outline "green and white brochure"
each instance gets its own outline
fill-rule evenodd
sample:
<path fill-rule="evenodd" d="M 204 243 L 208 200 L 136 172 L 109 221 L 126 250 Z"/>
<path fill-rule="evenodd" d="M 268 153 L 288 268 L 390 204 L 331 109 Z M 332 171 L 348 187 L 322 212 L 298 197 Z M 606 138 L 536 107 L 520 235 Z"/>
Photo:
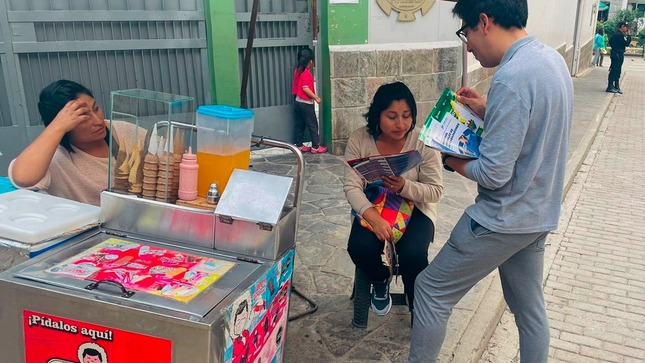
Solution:
<path fill-rule="evenodd" d="M 466 106 L 456 101 L 456 96 L 454 92 L 448 88 L 446 88 L 426 120 L 418 138 L 426 145 L 439 151 L 461 158 L 479 158 L 479 146 L 484 135 L 483 121 Z"/>

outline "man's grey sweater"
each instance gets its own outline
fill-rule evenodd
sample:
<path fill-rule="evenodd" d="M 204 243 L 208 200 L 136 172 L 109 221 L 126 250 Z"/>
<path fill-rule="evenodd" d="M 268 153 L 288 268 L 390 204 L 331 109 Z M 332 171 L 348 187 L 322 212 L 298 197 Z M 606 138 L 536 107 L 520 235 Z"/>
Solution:
<path fill-rule="evenodd" d="M 469 163 L 466 168 L 466 176 L 478 183 L 478 194 L 475 204 L 465 209 L 469 216 L 483 226 L 498 233 L 529 233 L 556 230 L 558 222 L 562 200 L 573 105 L 573 84 L 566 64 L 561 55 L 532 36 L 527 36 L 515 42 L 506 52 L 493 79 L 488 95 L 484 124 L 485 132 L 480 148 L 481 157 Z"/>

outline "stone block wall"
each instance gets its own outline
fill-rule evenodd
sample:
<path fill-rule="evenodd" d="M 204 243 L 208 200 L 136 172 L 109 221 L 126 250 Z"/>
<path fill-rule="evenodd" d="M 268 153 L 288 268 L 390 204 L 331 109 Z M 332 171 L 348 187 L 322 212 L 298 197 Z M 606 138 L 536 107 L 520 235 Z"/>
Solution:
<path fill-rule="evenodd" d="M 564 59 L 567 66 L 570 71 L 573 69 L 573 47 L 570 46 L 567 50 L 567 44 L 563 44 L 563 45 L 555 49 L 562 55 Z"/>
<path fill-rule="evenodd" d="M 583 45 L 580 50 L 580 59 L 578 73 L 579 73 L 591 67 L 591 63 L 593 58 L 593 38 Z"/>
<path fill-rule="evenodd" d="M 454 42 L 439 42 L 433 43 L 361 45 L 351 46 L 330 46 L 331 106 L 332 141 L 330 151 L 337 155 L 343 155 L 347 139 L 353 130 L 366 124 L 363 114 L 367 112 L 371 99 L 380 85 L 396 81 L 402 81 L 411 89 L 417 103 L 417 125 L 422 125 L 445 87 L 456 89 L 461 83 L 462 63 L 461 44 Z"/>

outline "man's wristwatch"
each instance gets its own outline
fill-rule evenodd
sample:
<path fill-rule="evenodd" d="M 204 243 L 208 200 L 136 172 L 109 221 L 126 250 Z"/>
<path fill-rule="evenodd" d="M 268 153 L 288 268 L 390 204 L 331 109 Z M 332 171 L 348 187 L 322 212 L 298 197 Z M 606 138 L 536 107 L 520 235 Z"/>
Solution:
<path fill-rule="evenodd" d="M 448 171 L 452 172 L 456 171 L 448 165 L 446 164 L 446 160 L 450 157 L 452 156 L 448 154 L 444 154 L 442 157 L 442 160 L 443 168 Z"/>

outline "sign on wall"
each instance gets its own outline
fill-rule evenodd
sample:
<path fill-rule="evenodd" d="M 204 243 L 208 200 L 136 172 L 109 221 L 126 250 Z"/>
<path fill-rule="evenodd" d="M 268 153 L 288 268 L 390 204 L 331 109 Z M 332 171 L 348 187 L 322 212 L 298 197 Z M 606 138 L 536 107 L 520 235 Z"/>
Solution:
<path fill-rule="evenodd" d="M 416 11 L 421 10 L 422 15 L 426 14 L 434 4 L 436 0 L 375 0 L 384 13 L 389 16 L 393 9 L 399 13 L 397 20 L 403 22 L 414 21 L 416 18 L 414 14 Z"/>

